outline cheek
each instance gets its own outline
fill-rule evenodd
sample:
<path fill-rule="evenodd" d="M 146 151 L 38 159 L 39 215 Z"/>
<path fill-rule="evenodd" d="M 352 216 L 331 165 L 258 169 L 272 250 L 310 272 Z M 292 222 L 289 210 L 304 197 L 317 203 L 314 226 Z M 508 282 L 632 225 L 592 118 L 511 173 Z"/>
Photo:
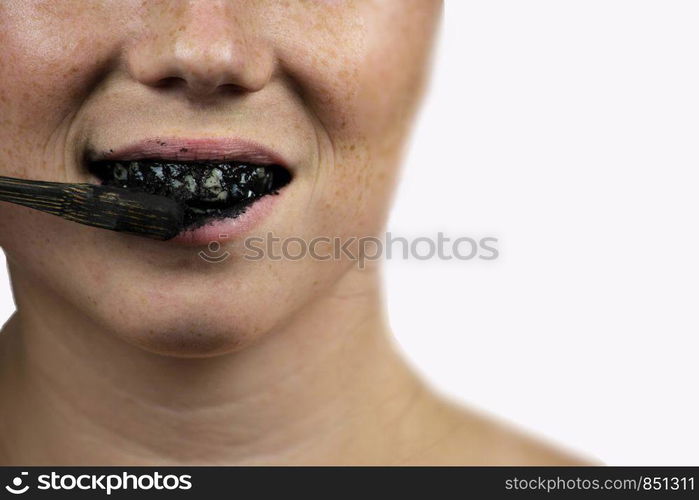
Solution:
<path fill-rule="evenodd" d="M 58 20 L 52 27 L 36 13 L 31 11 L 32 2 L 25 2 L 22 8 L 0 8 L 0 73 L 2 77 L 0 88 L 0 175 L 52 180 L 62 180 L 65 135 L 68 118 L 76 107 L 70 95 L 84 76 L 73 68 L 83 63 L 89 55 L 84 47 L 69 48 L 70 40 L 76 33 L 65 30 L 65 41 L 60 43 L 58 33 L 64 31 Z M 3 202 L 0 206 L 0 244 L 5 250 L 10 260 L 21 261 L 21 266 L 32 266 L 42 275 L 44 270 L 59 269 L 63 253 L 55 252 L 56 245 L 68 244 L 62 236 L 72 229 L 66 223 L 56 223 L 53 217 Z"/>
<path fill-rule="evenodd" d="M 289 71 L 302 88 L 302 94 L 317 123 L 321 149 L 321 163 L 314 193 L 320 209 L 325 211 L 326 223 L 359 235 L 374 232 L 383 225 L 395 185 L 396 177 L 404 142 L 423 88 L 431 42 L 439 15 L 439 2 L 406 0 L 399 2 L 344 4 L 331 16 L 314 17 L 316 23 L 304 30 L 304 36 L 292 41 L 280 42 Z"/>
<path fill-rule="evenodd" d="M 17 263 L 39 276 L 48 276 L 51 282 L 53 277 L 58 282 L 64 280 L 67 274 L 77 279 L 86 279 L 91 282 L 93 278 L 86 274 L 92 272 L 100 256 L 94 252 L 94 242 L 90 241 L 90 234 L 87 227 L 80 226 L 53 216 L 22 207 L 2 203 L 0 207 L 0 245 L 10 260 Z"/>
<path fill-rule="evenodd" d="M 98 32 L 97 28 L 103 26 L 99 11 L 87 9 L 83 14 L 70 16 L 67 8 L 74 3 L 69 1 L 63 3 L 66 13 L 42 12 L 35 2 L 27 2 L 20 7 L 0 8 L 0 70 L 3 79 L 0 88 L 0 173 L 14 176 L 35 177 L 44 172 L 60 171 L 68 135 L 76 114 L 110 57 L 110 47 L 114 46 L 115 34 L 108 31 Z"/>
<path fill-rule="evenodd" d="M 12 279 L 16 299 L 20 300 L 24 297 L 32 297 L 32 301 L 41 301 L 47 291 L 56 293 L 65 300 L 61 308 L 68 304 L 78 304 L 87 311 L 93 309 L 96 292 L 103 289 L 104 277 L 98 270 L 103 268 L 100 262 L 100 254 L 94 251 L 94 243 L 85 232 L 76 231 L 74 224 L 31 211 L 20 207 L 5 206 L 0 209 L 0 243 L 5 253 L 12 272 Z M 39 305 L 21 304 L 23 308 L 43 307 Z"/>

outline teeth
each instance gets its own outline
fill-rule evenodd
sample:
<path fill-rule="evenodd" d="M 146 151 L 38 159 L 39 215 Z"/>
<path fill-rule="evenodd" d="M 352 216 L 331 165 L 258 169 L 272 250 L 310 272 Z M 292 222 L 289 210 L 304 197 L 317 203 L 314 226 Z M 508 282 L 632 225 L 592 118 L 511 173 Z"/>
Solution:
<path fill-rule="evenodd" d="M 114 169 L 114 178 L 118 180 L 126 180 L 128 177 L 128 172 L 126 168 L 122 165 L 121 164 L 117 164 Z"/>
<path fill-rule="evenodd" d="M 114 162 L 106 162 L 105 167 L 102 171 L 105 184 L 144 190 L 149 193 L 167 196 L 186 202 L 190 200 L 195 201 L 221 203 L 232 203 L 261 196 L 272 191 L 274 177 L 273 170 L 265 167 L 225 163 L 217 164 L 167 163 L 159 161 L 132 161 L 128 163 Z"/>
<path fill-rule="evenodd" d="M 190 193 L 194 194 L 196 191 L 196 182 L 192 176 L 187 174 L 184 178 L 184 183 L 186 188 Z"/>
<path fill-rule="evenodd" d="M 211 170 L 209 175 L 204 182 L 204 186 L 210 189 L 216 188 L 221 189 L 221 182 L 223 178 L 223 174 L 221 170 L 217 168 Z"/>
<path fill-rule="evenodd" d="M 128 176 L 132 179 L 136 181 L 142 182 L 143 180 L 143 175 L 139 167 L 139 163 L 134 161 L 130 163 L 128 171 Z"/>
<path fill-rule="evenodd" d="M 209 175 L 204 179 L 203 186 L 205 189 L 211 196 L 207 196 L 207 199 L 209 199 L 213 196 L 216 200 L 219 194 L 223 191 L 222 182 L 223 176 L 222 172 L 218 168 L 214 168 Z"/>
<path fill-rule="evenodd" d="M 239 185 L 235 184 L 231 186 L 229 190 L 232 198 L 237 199 L 241 199 L 245 196 Z"/>
<path fill-rule="evenodd" d="M 275 187 L 282 186 L 290 181 L 283 168 L 274 165 L 262 166 L 237 163 L 191 162 L 182 162 L 176 163 L 165 160 L 143 160 L 124 162 L 106 161 L 93 163 L 91 168 L 102 180 L 104 185 L 116 186 L 169 197 L 183 203 L 185 210 L 185 220 L 191 222 L 204 218 L 230 216 L 231 213 L 237 213 L 252 201 L 274 191 Z"/>
<path fill-rule="evenodd" d="M 157 179 L 161 180 L 165 180 L 165 177 L 163 171 L 163 167 L 161 166 L 154 166 L 153 168 L 152 166 L 152 171 L 155 175 Z"/>

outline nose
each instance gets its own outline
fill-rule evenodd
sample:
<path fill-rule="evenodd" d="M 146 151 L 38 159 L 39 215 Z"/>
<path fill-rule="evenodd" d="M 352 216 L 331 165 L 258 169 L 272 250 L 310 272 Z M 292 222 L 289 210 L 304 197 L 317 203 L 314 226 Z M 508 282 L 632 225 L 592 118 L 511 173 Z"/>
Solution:
<path fill-rule="evenodd" d="M 146 12 L 144 34 L 133 43 L 127 54 L 127 64 L 130 75 L 140 83 L 155 87 L 182 87 L 191 98 L 208 96 L 226 88 L 242 92 L 254 92 L 262 90 L 272 76 L 274 62 L 272 51 L 262 37 L 252 32 L 248 23 L 244 22 L 245 12 L 241 12 L 243 7 L 234 12 L 232 2 L 224 0 L 198 0 L 180 3 L 179 8 Z"/>

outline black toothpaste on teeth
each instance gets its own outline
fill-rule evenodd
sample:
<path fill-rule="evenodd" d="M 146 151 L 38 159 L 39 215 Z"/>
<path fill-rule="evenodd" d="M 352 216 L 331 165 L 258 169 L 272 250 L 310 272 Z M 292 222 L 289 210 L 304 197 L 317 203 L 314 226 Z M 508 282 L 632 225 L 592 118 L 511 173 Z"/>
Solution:
<path fill-rule="evenodd" d="M 252 202 L 266 195 L 274 193 L 290 181 L 290 175 L 286 169 L 277 165 L 258 165 L 229 162 L 182 162 L 162 160 L 140 160 L 138 161 L 103 161 L 90 163 L 90 170 L 101 179 L 103 185 L 128 189 L 168 197 L 182 204 L 184 211 L 184 228 L 198 227 L 211 219 L 239 216 Z"/>

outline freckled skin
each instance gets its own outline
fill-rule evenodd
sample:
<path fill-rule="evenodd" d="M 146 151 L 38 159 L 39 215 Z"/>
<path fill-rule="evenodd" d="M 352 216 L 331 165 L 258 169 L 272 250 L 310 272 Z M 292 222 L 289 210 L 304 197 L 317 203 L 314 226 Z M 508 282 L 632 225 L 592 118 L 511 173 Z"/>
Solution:
<path fill-rule="evenodd" d="M 0 94 L 0 175 L 71 182 L 90 180 L 78 162 L 87 144 L 108 148 L 135 139 L 156 135 L 242 136 L 273 146 L 295 162 L 296 177 L 286 213 L 275 213 L 255 231 L 312 238 L 316 235 L 360 236 L 379 233 L 384 224 L 403 142 L 422 86 L 432 36 L 441 2 L 418 0 L 380 2 L 174 1 L 30 1 L 0 3 L 0 69 L 4 75 Z M 146 332 L 202 331 L 201 355 L 229 351 L 228 339 L 271 330 L 323 288 L 309 286 L 315 280 L 330 288 L 350 269 L 351 263 L 285 265 L 275 261 L 273 275 L 260 263 L 231 259 L 214 272 L 201 270 L 196 252 L 170 249 L 120 235 L 85 228 L 3 203 L 0 207 L 0 242 L 13 266 L 44 282 L 97 323 L 130 342 L 160 351 L 170 351 L 166 340 L 161 346 Z M 240 311 L 262 311 L 273 297 L 289 297 L 284 308 L 254 318 Z M 199 97 L 197 86 L 228 82 L 240 91 L 232 97 L 222 88 Z M 114 293 L 101 294 L 96 306 L 86 299 L 96 287 L 93 268 L 100 269 L 102 285 Z M 221 306 L 219 313 L 206 319 L 197 314 L 202 300 Z M 167 78 L 189 79 L 162 89 L 157 82 Z M 179 313 L 175 319 L 167 311 L 176 303 Z M 49 248 L 41 241 L 46 235 L 54 242 Z M 166 297 L 148 291 L 168 289 Z M 119 262 L 105 269 L 103 261 Z M 114 314 L 120 309 L 131 312 L 126 315 Z M 245 288 L 245 296 L 233 292 Z"/>
<path fill-rule="evenodd" d="M 0 334 L 0 399 L 14 403 L 0 406 L 0 465 L 354 464 L 456 464 L 575 463 L 573 459 L 454 407 L 429 392 L 395 352 L 384 318 L 379 274 L 374 263 L 363 272 L 350 260 L 245 260 L 241 240 L 224 243 L 231 257 L 215 265 L 199 257 L 199 250 L 96 229 L 0 202 L 0 244 L 7 257 L 18 311 Z M 0 0 L 0 175 L 64 182 L 96 182 L 81 165 L 86 148 L 107 151 L 141 139 L 178 136 L 185 138 L 237 137 L 263 144 L 285 157 L 294 176 L 267 217 L 245 235 L 262 237 L 271 231 L 277 238 L 354 237 L 379 235 L 384 228 L 405 141 L 424 86 L 432 44 L 443 5 L 434 0 Z"/>

